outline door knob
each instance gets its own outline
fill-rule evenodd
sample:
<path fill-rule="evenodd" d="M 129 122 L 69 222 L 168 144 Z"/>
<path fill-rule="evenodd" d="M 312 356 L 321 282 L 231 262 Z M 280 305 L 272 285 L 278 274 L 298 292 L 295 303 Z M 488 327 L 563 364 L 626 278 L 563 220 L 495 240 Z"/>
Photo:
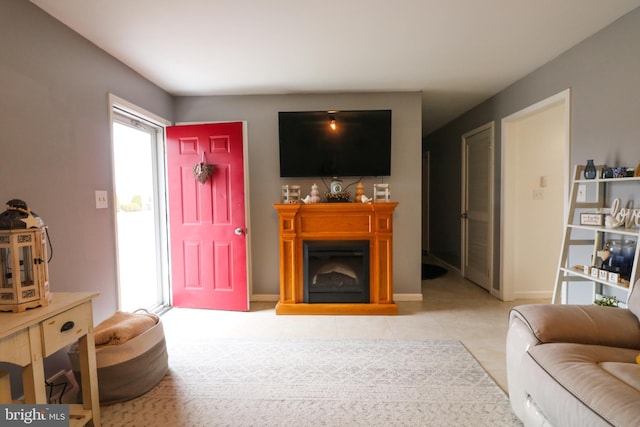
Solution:
<path fill-rule="evenodd" d="M 468 218 L 468 214 L 466 212 L 461 214 L 461 218 L 466 219 Z"/>
<path fill-rule="evenodd" d="M 234 230 L 235 235 L 242 235 L 244 234 L 244 230 L 240 227 L 239 227 Z"/>

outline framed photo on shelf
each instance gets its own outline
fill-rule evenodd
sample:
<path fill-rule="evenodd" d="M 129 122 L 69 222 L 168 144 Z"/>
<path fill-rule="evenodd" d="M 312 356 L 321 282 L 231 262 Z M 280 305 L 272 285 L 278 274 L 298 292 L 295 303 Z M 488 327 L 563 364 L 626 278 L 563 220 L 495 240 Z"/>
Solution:
<path fill-rule="evenodd" d="M 604 224 L 604 214 L 598 213 L 580 213 L 580 225 L 603 226 Z"/>

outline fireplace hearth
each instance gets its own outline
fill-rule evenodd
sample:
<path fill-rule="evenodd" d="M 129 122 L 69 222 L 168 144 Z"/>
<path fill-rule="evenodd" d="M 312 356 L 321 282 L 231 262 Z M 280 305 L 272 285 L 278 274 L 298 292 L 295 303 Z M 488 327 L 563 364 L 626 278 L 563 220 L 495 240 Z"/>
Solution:
<path fill-rule="evenodd" d="M 303 241 L 303 249 L 304 303 L 369 303 L 369 240 L 351 241 L 338 241 Z"/>

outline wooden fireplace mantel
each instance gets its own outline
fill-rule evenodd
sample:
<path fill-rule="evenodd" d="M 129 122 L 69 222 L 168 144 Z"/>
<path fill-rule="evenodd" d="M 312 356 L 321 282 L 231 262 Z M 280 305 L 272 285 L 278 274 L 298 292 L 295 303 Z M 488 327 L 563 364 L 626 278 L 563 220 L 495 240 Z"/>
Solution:
<path fill-rule="evenodd" d="M 273 204 L 279 214 L 280 278 L 280 295 L 276 310 L 276 314 L 398 314 L 398 309 L 393 300 L 392 237 L 392 216 L 398 202 L 385 202 L 383 203 L 327 203 L 305 204 Z M 303 244 L 304 240 L 370 240 L 370 303 L 304 303 Z"/>

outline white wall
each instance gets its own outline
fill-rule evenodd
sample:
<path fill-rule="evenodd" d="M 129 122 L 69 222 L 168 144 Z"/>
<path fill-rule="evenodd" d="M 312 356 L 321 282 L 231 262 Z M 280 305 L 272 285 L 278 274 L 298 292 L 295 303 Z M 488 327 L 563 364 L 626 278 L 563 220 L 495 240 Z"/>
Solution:
<path fill-rule="evenodd" d="M 278 111 L 312 110 L 392 109 L 392 154 L 391 177 L 384 179 L 390 184 L 392 199 L 399 202 L 394 215 L 394 293 L 418 297 L 421 292 L 420 268 L 421 262 L 421 98 L 418 92 L 406 93 L 303 94 L 295 95 L 185 97 L 177 97 L 175 113 L 176 122 L 225 121 L 247 121 L 250 176 L 250 222 L 253 287 L 254 298 L 275 298 L 279 292 L 279 257 L 277 213 L 272 205 L 280 200 L 281 184 L 302 184 L 303 194 L 307 194 L 315 181 L 323 188 L 320 181 L 312 179 L 279 178 L 278 123 Z M 371 197 L 372 179 L 366 179 L 365 184 L 366 193 Z M 345 178 L 345 185 L 351 182 Z"/>

